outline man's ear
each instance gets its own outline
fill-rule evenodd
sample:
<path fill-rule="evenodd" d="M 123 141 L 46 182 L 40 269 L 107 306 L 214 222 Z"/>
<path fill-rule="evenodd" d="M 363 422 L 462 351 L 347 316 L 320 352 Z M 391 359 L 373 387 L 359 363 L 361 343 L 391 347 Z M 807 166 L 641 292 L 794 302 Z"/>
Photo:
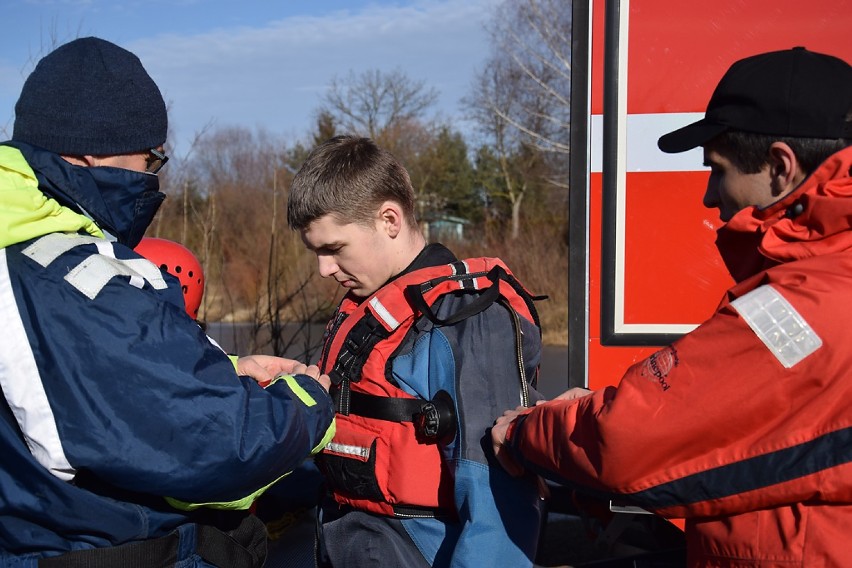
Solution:
<path fill-rule="evenodd" d="M 62 155 L 63 159 L 71 164 L 79 166 L 92 167 L 96 166 L 97 162 L 97 157 L 90 155 L 76 156 L 66 155 Z"/>
<path fill-rule="evenodd" d="M 779 198 L 785 195 L 797 187 L 806 176 L 796 155 L 792 148 L 784 142 L 776 141 L 770 146 L 769 153 L 769 162 L 772 190 L 774 196 Z"/>
<path fill-rule="evenodd" d="M 378 218 L 379 226 L 392 238 L 396 238 L 403 229 L 405 221 L 402 209 L 398 203 L 388 200 L 383 203 L 379 209 Z"/>

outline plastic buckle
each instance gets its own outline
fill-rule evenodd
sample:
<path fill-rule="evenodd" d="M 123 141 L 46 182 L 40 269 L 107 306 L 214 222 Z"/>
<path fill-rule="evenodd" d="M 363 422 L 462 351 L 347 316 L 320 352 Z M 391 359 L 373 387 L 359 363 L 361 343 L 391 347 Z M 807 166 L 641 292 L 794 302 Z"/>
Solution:
<path fill-rule="evenodd" d="M 437 438 L 440 430 L 440 415 L 434 403 L 430 401 L 422 405 L 420 411 L 416 416 L 415 422 L 415 426 L 418 432 L 423 436 L 430 439 Z"/>

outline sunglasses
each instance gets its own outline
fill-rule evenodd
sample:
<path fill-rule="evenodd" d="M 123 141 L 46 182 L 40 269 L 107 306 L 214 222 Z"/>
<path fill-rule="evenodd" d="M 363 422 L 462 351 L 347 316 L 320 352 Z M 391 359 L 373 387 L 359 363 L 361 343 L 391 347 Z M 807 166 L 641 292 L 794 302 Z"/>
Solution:
<path fill-rule="evenodd" d="M 146 158 L 146 172 L 153 174 L 157 174 L 168 161 L 170 157 L 156 149 L 150 149 L 149 154 Z"/>

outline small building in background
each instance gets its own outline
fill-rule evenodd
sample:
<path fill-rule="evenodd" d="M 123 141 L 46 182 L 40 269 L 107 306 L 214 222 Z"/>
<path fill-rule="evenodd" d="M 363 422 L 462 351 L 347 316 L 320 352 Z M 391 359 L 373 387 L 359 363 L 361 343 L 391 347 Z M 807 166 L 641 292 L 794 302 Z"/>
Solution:
<path fill-rule="evenodd" d="M 461 242 L 465 241 L 465 226 L 471 222 L 459 217 L 444 215 L 422 223 L 424 235 L 427 242 L 450 241 L 454 241 Z"/>

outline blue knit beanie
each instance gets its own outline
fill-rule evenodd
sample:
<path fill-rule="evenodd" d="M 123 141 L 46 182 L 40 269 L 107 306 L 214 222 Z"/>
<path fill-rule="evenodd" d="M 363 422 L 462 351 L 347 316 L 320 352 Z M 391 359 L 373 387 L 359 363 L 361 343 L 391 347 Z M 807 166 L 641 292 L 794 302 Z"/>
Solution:
<path fill-rule="evenodd" d="M 59 47 L 42 59 L 27 79 L 15 108 L 16 114 L 12 139 L 34 145 L 59 154 L 104 156 L 125 154 L 156 148 L 165 143 L 167 132 L 167 113 L 162 95 L 136 55 L 110 42 L 93 37 L 74 40 Z"/>

